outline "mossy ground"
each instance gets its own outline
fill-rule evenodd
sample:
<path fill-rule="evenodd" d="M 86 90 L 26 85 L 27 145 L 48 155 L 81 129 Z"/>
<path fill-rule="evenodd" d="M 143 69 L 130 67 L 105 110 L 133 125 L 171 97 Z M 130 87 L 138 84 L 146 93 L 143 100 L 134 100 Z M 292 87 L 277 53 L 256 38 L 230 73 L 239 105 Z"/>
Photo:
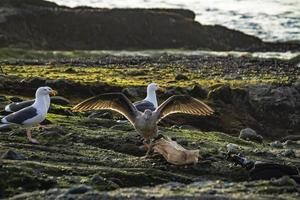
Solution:
<path fill-rule="evenodd" d="M 197 84 L 208 87 L 218 84 L 228 84 L 234 86 L 243 86 L 248 84 L 267 83 L 285 83 L 289 81 L 289 77 L 285 74 L 280 76 L 271 74 L 267 71 L 263 73 L 251 72 L 247 72 L 240 81 L 233 78 L 228 78 L 225 76 L 227 72 L 220 66 L 211 66 L 199 69 L 188 68 L 185 66 L 175 64 L 171 65 L 166 64 L 165 66 L 159 67 L 150 64 L 148 65 L 127 67 L 123 65 L 104 65 L 87 67 L 69 66 L 9 66 L 5 65 L 1 67 L 6 74 L 24 78 L 41 77 L 54 80 L 57 79 L 65 79 L 77 82 L 92 84 L 102 82 L 118 86 L 145 86 L 151 82 L 156 82 L 162 87 L 188 87 Z M 181 74 L 186 76 L 188 80 L 175 80 L 176 75 Z M 72 72 L 67 71 L 71 68 Z"/>
<path fill-rule="evenodd" d="M 34 145 L 28 143 L 25 131 L 19 128 L 8 132 L 0 132 L 0 154 L 10 149 L 24 155 L 26 160 L 0 160 L 0 196 L 5 198 L 26 192 L 34 192 L 27 197 L 44 199 L 46 194 L 40 191 L 52 188 L 69 188 L 75 185 L 84 184 L 88 185 L 99 192 L 103 192 L 110 197 L 128 198 L 132 197 L 141 198 L 159 197 L 163 196 L 171 198 L 179 195 L 182 198 L 194 197 L 213 193 L 217 196 L 222 196 L 230 198 L 267 199 L 271 198 L 294 199 L 299 198 L 299 192 L 290 186 L 275 186 L 269 181 L 248 181 L 248 171 L 238 166 L 234 165 L 225 159 L 226 147 L 227 143 L 234 143 L 240 146 L 240 152 L 248 158 L 257 161 L 267 161 L 279 163 L 285 163 L 300 166 L 299 159 L 280 156 L 281 149 L 270 148 L 267 140 L 262 144 L 245 141 L 221 132 L 205 132 L 185 129 L 160 127 L 160 133 L 173 138 L 187 149 L 199 149 L 203 158 L 198 164 L 186 166 L 176 166 L 169 164 L 159 155 L 155 154 L 148 159 L 139 158 L 146 153 L 137 147 L 142 144 L 141 139 L 128 123 L 119 123 L 114 120 L 97 118 L 92 120 L 80 115 L 70 116 L 60 114 L 69 108 L 55 105 L 47 118 L 52 122 L 43 129 L 35 128 L 34 135 L 42 144 Z M 222 61 L 215 60 L 211 65 L 202 60 L 182 62 L 182 58 L 160 63 L 142 61 L 138 63 L 128 65 L 123 63 L 81 66 L 69 64 L 22 65 L 18 62 L 16 65 L 2 64 L 3 72 L 7 74 L 11 81 L 17 81 L 21 78 L 38 77 L 49 79 L 66 79 L 85 84 L 102 82 L 123 87 L 132 86 L 144 86 L 151 82 L 156 82 L 163 87 L 185 87 L 197 84 L 213 88 L 217 84 L 227 83 L 237 86 L 260 83 L 285 83 L 300 73 L 284 67 L 289 64 L 283 62 L 277 66 L 273 66 L 274 61 L 266 61 L 269 68 L 265 69 L 250 62 L 249 66 L 239 67 L 229 64 L 224 68 Z M 169 187 L 170 182 L 179 182 L 183 184 L 180 188 Z M 97 175 L 104 177 L 103 182 L 93 182 L 93 176 Z M 175 80 L 177 74 L 188 76 L 188 80 Z M 240 77 L 231 77 L 240 69 Z M 296 154 L 299 158 L 299 147 L 295 146 Z M 8 101 L 1 102 L 2 109 Z M 274 73 L 270 73 L 269 69 L 275 69 Z"/>
<path fill-rule="evenodd" d="M 179 182 L 185 184 L 189 184 L 195 181 L 204 181 L 206 186 L 199 188 L 186 185 L 178 192 L 190 197 L 190 192 L 203 193 L 210 188 L 211 189 L 223 184 L 222 195 L 240 197 L 243 192 L 252 198 L 261 194 L 272 196 L 273 192 L 281 193 L 282 188 L 273 186 L 264 182 L 245 182 L 248 180 L 247 171 L 238 166 L 233 165 L 225 159 L 226 145 L 230 143 L 238 144 L 241 148 L 241 152 L 250 159 L 261 161 L 274 161 L 280 163 L 288 163 L 300 166 L 300 161 L 290 158 L 276 156 L 280 150 L 271 148 L 264 144 L 258 144 L 241 140 L 223 133 L 194 131 L 172 128 L 161 128 L 160 133 L 174 138 L 188 149 L 199 149 L 204 159 L 196 165 L 184 166 L 174 166 L 169 164 L 160 156 L 155 154 L 149 159 L 139 158 L 145 153 L 137 148 L 142 143 L 134 130 L 128 130 L 128 123 L 117 123 L 113 121 L 104 119 L 94 119 L 90 121 L 78 116 L 68 116 L 53 114 L 49 114 L 48 119 L 53 123 L 46 126 L 44 131 L 38 128 L 34 128 L 34 136 L 42 143 L 38 145 L 28 144 L 23 130 L 15 130 L 0 134 L 0 152 L 4 152 L 10 149 L 22 154 L 27 158 L 23 160 L 9 160 L 3 159 L 0 171 L 1 178 L 0 185 L 4 193 L 4 197 L 12 196 L 20 193 L 47 189 L 55 187 L 62 188 L 68 188 L 80 184 L 90 185 L 98 191 L 106 191 L 121 188 L 150 186 L 142 190 L 159 195 L 170 195 L 174 192 L 170 188 L 156 185 L 171 182 Z M 106 179 L 102 184 L 95 184 L 90 180 L 96 174 Z M 49 133 L 52 127 L 58 127 L 63 130 L 61 134 Z M 275 157 L 268 157 L 255 153 L 254 149 L 261 152 L 270 152 Z M 123 189 L 122 193 L 134 193 L 129 189 Z M 255 194 L 251 194 L 246 190 L 258 190 Z M 294 197 L 297 193 L 287 193 L 290 198 Z M 108 123 L 108 127 L 100 126 Z M 117 191 L 110 193 L 116 195 Z M 116 131 L 116 123 L 119 126 Z"/>

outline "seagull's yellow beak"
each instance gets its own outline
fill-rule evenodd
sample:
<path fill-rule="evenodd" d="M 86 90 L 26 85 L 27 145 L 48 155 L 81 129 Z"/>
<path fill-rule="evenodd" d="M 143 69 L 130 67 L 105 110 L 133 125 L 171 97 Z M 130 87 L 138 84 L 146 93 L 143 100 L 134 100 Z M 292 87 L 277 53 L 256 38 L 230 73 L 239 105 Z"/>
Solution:
<path fill-rule="evenodd" d="M 51 96 L 55 96 L 59 93 L 55 90 L 52 90 L 50 93 Z"/>

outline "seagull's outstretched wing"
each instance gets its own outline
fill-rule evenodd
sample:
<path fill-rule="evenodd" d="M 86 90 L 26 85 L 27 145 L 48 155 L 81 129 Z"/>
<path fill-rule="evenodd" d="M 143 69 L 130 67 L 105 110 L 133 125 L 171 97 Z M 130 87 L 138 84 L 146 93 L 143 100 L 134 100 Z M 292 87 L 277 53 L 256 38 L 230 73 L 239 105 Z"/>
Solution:
<path fill-rule="evenodd" d="M 175 113 L 182 113 L 196 115 L 202 116 L 206 116 L 210 115 L 214 113 L 214 110 L 207 105 L 203 102 L 196 99 L 188 95 L 174 95 L 161 104 L 155 111 L 155 115 L 157 116 L 158 121 L 159 121 L 168 115 Z"/>
<path fill-rule="evenodd" d="M 71 109 L 74 111 L 82 111 L 93 110 L 108 109 L 113 110 L 122 114 L 123 115 L 133 124 L 138 113 L 137 109 L 136 109 L 130 101 L 124 94 L 120 93 L 108 93 L 99 95 L 96 96 L 88 99 L 76 105 Z"/>

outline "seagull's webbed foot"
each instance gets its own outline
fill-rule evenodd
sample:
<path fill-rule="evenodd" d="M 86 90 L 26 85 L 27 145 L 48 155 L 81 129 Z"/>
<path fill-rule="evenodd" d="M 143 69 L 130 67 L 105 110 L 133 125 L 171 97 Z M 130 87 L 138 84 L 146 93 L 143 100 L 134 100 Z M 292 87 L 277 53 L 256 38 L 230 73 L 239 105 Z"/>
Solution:
<path fill-rule="evenodd" d="M 39 144 L 38 140 L 37 140 L 33 138 L 32 137 L 32 133 L 30 129 L 27 129 L 27 137 L 30 143 L 37 144 Z"/>

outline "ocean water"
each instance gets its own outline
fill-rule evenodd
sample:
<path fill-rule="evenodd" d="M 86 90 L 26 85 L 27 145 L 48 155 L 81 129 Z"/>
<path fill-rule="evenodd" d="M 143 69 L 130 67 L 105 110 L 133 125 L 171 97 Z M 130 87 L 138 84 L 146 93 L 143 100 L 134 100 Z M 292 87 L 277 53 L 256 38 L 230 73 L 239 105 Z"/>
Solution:
<path fill-rule="evenodd" d="M 183 8 L 193 10 L 196 14 L 196 20 L 203 24 L 217 24 L 225 26 L 232 29 L 239 30 L 248 34 L 257 36 L 265 41 L 289 41 L 296 40 L 300 41 L 300 0 L 50 0 L 60 5 L 64 5 L 72 7 L 86 5 L 84 6 L 112 8 Z"/>

